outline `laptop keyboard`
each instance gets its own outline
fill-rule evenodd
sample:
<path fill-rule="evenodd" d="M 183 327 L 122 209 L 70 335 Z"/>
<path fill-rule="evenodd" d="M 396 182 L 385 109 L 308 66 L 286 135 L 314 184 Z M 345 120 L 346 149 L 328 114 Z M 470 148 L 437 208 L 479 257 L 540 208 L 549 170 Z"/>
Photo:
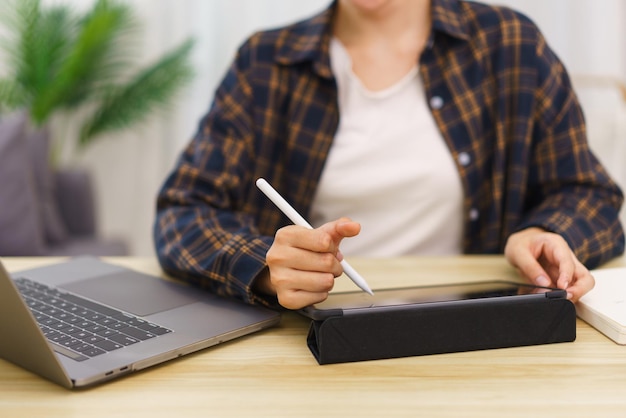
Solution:
<path fill-rule="evenodd" d="M 172 332 L 168 329 L 121 311 L 116 310 L 72 294 L 63 293 L 56 289 L 24 278 L 18 278 L 14 281 L 38 323 L 44 334 L 55 350 L 76 360 L 81 361 Z"/>

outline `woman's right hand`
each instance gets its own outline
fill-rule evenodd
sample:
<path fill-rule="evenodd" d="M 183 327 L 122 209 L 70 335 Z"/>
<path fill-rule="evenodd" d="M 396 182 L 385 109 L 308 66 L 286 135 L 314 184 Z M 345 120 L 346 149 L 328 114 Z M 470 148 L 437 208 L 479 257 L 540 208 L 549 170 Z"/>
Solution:
<path fill-rule="evenodd" d="M 279 302 L 283 307 L 290 309 L 298 309 L 325 300 L 334 285 L 334 279 L 342 274 L 343 270 L 340 264 L 342 257 L 338 247 L 343 238 L 356 236 L 360 231 L 360 224 L 347 218 L 342 218 L 323 225 L 319 228 L 313 229 L 293 225 L 284 227 L 277 231 L 274 242 L 267 253 L 266 259 L 269 269 L 269 274 L 259 278 L 261 282 L 257 284 L 257 288 L 261 289 L 267 293 L 276 294 Z"/>

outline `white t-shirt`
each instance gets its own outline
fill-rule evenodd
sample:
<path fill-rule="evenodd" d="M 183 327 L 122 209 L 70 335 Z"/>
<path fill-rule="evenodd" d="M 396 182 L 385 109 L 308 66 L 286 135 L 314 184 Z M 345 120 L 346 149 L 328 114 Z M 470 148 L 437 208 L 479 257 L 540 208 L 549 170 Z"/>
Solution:
<path fill-rule="evenodd" d="M 462 252 L 463 204 L 463 191 L 460 177 L 450 152 L 429 110 L 422 82 L 416 66 L 392 87 L 377 91 L 369 91 L 354 74 L 349 54 L 337 39 L 333 39 L 330 48 L 331 66 L 337 81 L 340 118 L 338 129 L 329 153 L 312 206 L 311 221 L 314 227 L 346 215 L 362 225 L 361 233 L 357 237 L 344 239 L 340 247 L 343 254 L 376 257 L 425 254 L 436 255 L 458 254 Z"/>

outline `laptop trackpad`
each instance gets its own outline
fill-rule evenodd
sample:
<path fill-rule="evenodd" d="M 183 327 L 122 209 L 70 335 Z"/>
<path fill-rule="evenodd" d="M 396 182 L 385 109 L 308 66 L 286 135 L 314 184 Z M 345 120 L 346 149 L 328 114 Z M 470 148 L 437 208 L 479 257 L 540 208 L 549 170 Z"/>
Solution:
<path fill-rule="evenodd" d="M 198 290 L 181 284 L 175 283 L 153 276 L 131 271 L 124 271 L 89 279 L 63 284 L 61 288 L 101 303 L 141 316 L 145 316 L 193 303 L 199 300 L 197 294 Z"/>

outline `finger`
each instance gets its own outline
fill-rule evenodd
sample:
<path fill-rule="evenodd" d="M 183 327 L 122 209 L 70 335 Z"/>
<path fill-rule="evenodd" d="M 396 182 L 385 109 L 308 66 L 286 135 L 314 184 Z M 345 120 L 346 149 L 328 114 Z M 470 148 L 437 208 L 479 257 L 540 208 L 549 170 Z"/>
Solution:
<path fill-rule="evenodd" d="M 528 251 L 518 251 L 511 257 L 510 261 L 518 270 L 523 276 L 533 283 L 540 286 L 550 286 L 552 283 L 549 276 L 534 256 Z"/>
<path fill-rule="evenodd" d="M 574 265 L 573 260 L 569 259 L 564 259 L 560 265 L 559 272 L 559 276 L 556 283 L 558 288 L 563 289 L 567 289 L 570 285 L 573 279 L 574 273 Z"/>
<path fill-rule="evenodd" d="M 328 292 L 313 293 L 315 292 L 297 291 L 286 291 L 277 295 L 280 305 L 288 309 L 300 309 L 310 305 L 324 301 L 328 296 Z"/>
<path fill-rule="evenodd" d="M 561 239 L 550 240 L 545 243 L 543 247 L 544 256 L 540 258 L 548 265 L 543 265 L 545 270 L 551 272 L 555 270 L 559 273 L 556 275 L 552 272 L 551 278 L 556 284 L 557 288 L 566 289 L 571 281 L 576 267 L 575 263 L 576 259 L 571 250 L 565 241 Z"/>
<path fill-rule="evenodd" d="M 332 289 L 334 285 L 334 276 L 328 273 L 300 272 L 292 270 L 285 276 L 272 277 L 272 281 L 276 283 L 277 295 L 279 303 L 284 307 L 290 309 L 297 309 L 325 300 Z"/>
<path fill-rule="evenodd" d="M 307 271 L 325 273 L 330 273 L 335 277 L 342 275 L 343 269 L 340 262 L 334 254 L 330 253 L 321 253 L 300 251 L 301 256 L 294 260 L 293 268 L 300 271 Z"/>
<path fill-rule="evenodd" d="M 276 288 L 278 293 L 288 291 L 302 291 L 315 293 L 331 291 L 334 286 L 335 276 L 330 273 L 307 271 L 301 271 L 290 269 L 278 269 L 274 271 L 270 271 L 270 279 Z"/>
<path fill-rule="evenodd" d="M 578 301 L 582 296 L 590 291 L 595 285 L 595 280 L 593 276 L 589 270 L 576 259 L 576 269 L 572 280 L 570 285 L 567 289 L 567 297 L 574 302 Z"/>
<path fill-rule="evenodd" d="M 332 236 L 327 231 L 319 229 L 309 229 L 305 227 L 291 225 L 282 228 L 278 230 L 275 236 L 275 244 L 287 247 L 293 247 L 319 253 L 326 252 L 336 254 L 339 245 L 334 241 Z"/>
<path fill-rule="evenodd" d="M 271 272 L 275 275 L 281 271 L 281 276 L 285 276 L 289 277 L 289 274 L 297 274 L 301 272 L 308 272 L 329 273 L 336 277 L 342 274 L 343 270 L 339 261 L 333 253 L 320 253 L 294 247 L 273 245 L 266 255 L 266 260 Z"/>

